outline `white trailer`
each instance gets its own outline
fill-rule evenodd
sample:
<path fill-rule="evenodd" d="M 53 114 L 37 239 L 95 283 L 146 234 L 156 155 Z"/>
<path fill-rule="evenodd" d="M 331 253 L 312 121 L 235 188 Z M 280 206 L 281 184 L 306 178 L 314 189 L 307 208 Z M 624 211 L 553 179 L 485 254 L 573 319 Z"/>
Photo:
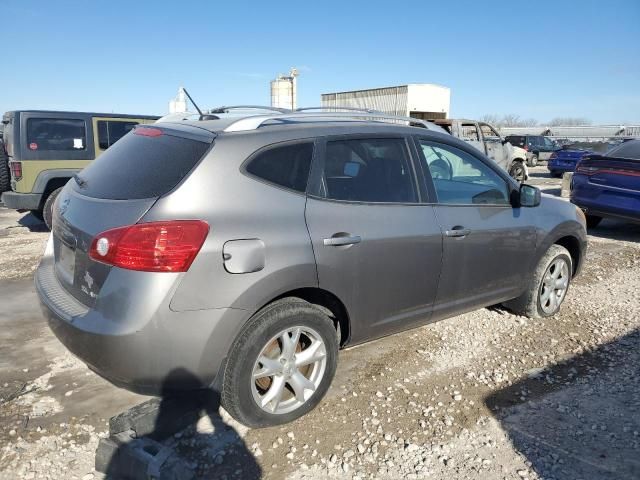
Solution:
<path fill-rule="evenodd" d="M 409 84 L 405 85 L 321 94 L 321 106 L 328 108 L 346 107 L 351 108 L 373 109 L 387 114 L 428 120 L 448 118 L 450 110 L 450 91 L 448 87 L 432 84 Z"/>

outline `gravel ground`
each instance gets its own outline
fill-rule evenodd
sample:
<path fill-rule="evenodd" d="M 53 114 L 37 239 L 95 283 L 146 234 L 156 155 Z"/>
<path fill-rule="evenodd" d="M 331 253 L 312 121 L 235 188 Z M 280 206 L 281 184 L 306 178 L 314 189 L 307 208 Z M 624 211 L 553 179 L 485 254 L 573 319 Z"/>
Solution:
<path fill-rule="evenodd" d="M 497 309 L 479 310 L 341 352 L 337 375 L 329 394 L 316 410 L 290 425 L 250 431 L 223 415 L 211 414 L 163 443 L 189 460 L 187 466 L 201 478 L 322 479 L 326 478 L 531 479 L 640 479 L 640 374 L 640 227 L 606 221 L 590 234 L 590 246 L 584 272 L 572 285 L 560 314 L 551 319 L 531 320 Z M 30 325 L 24 345 L 16 346 L 0 335 L 0 439 L 0 478 L 102 478 L 93 468 L 93 454 L 110 415 L 141 400 L 103 382 L 62 349 L 34 313 L 18 319 L 0 314 L 3 329 L 21 328 L 17 321 Z M 19 215 L 0 210 L 0 279 L 29 277 L 46 236 L 14 225 Z M 532 170 L 532 181 L 551 191 L 559 186 L 538 167 Z M 20 284 L 0 281 L 0 298 L 4 302 Z"/>

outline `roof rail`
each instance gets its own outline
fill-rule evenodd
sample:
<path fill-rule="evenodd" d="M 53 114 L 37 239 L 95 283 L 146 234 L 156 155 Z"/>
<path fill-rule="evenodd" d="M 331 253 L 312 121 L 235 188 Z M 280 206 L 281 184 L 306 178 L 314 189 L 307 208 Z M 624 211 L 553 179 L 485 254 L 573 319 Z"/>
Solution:
<path fill-rule="evenodd" d="M 288 113 L 292 111 L 289 109 L 267 106 L 255 105 L 233 105 L 231 106 L 221 106 L 212 109 L 208 112 L 213 114 L 220 113 L 227 113 L 231 110 L 244 110 L 251 109 L 271 111 L 282 113 Z"/>
<path fill-rule="evenodd" d="M 441 127 L 427 121 L 410 117 L 397 116 L 371 112 L 323 112 L 315 113 L 293 112 L 276 115 L 258 115 L 240 118 L 226 127 L 223 132 L 232 132 L 256 130 L 267 122 L 272 121 L 280 121 L 306 119 L 318 119 L 328 121 L 333 121 L 347 119 L 359 119 L 392 123 L 405 122 L 409 125 L 418 125 L 426 129 L 441 131 Z"/>
<path fill-rule="evenodd" d="M 293 111 L 296 112 L 300 112 L 312 110 L 320 110 L 332 112 L 336 113 L 339 111 L 337 110 L 344 111 L 362 112 L 369 113 L 376 113 L 383 114 L 383 112 L 377 110 L 365 108 L 360 108 L 346 107 L 336 106 L 332 107 L 326 106 L 321 106 L 317 107 L 310 107 L 298 108 Z"/>

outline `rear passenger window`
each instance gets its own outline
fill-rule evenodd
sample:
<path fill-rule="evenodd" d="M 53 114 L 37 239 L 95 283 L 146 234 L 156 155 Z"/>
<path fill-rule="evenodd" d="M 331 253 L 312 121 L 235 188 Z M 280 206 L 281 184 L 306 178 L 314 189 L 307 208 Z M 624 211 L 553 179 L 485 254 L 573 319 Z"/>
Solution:
<path fill-rule="evenodd" d="M 356 139 L 327 142 L 324 170 L 322 180 L 322 195 L 329 199 L 350 201 L 396 203 L 412 203 L 418 201 L 410 169 L 408 153 L 404 139 Z"/>
<path fill-rule="evenodd" d="M 105 150 L 108 148 L 134 128 L 139 122 L 111 121 L 97 121 L 99 149 Z"/>
<path fill-rule="evenodd" d="M 59 119 L 31 118 L 27 120 L 27 148 L 33 151 L 41 150 L 50 151 L 80 151 L 86 149 L 86 129 L 84 120 L 68 119 Z"/>
<path fill-rule="evenodd" d="M 308 179 L 313 152 L 313 143 L 307 142 L 273 147 L 263 151 L 253 158 L 246 167 L 246 172 L 259 178 L 286 188 L 301 192 L 305 192 Z"/>

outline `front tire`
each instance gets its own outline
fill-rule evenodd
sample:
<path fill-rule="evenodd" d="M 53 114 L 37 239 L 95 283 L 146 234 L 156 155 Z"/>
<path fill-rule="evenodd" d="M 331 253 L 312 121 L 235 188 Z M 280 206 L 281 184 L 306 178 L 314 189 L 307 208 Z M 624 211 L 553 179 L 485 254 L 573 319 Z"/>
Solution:
<path fill-rule="evenodd" d="M 519 314 L 532 318 L 550 317 L 558 312 L 566 296 L 571 280 L 573 269 L 573 264 L 571 256 L 567 249 L 559 245 L 554 244 L 547 251 L 540 260 L 535 270 L 528 288 L 520 298 L 504 303 L 506 307 Z"/>
<path fill-rule="evenodd" d="M 519 161 L 514 161 L 511 166 L 509 170 L 509 175 L 513 178 L 520 183 L 523 183 L 526 179 L 526 171 L 523 163 Z"/>
<path fill-rule="evenodd" d="M 238 421 L 252 428 L 266 427 L 290 422 L 304 415 L 316 407 L 326 393 L 334 376 L 337 364 L 338 338 L 333 322 L 322 310 L 303 300 L 295 298 L 285 298 L 272 303 L 252 317 L 242 329 L 231 348 L 223 374 L 222 405 Z"/>

